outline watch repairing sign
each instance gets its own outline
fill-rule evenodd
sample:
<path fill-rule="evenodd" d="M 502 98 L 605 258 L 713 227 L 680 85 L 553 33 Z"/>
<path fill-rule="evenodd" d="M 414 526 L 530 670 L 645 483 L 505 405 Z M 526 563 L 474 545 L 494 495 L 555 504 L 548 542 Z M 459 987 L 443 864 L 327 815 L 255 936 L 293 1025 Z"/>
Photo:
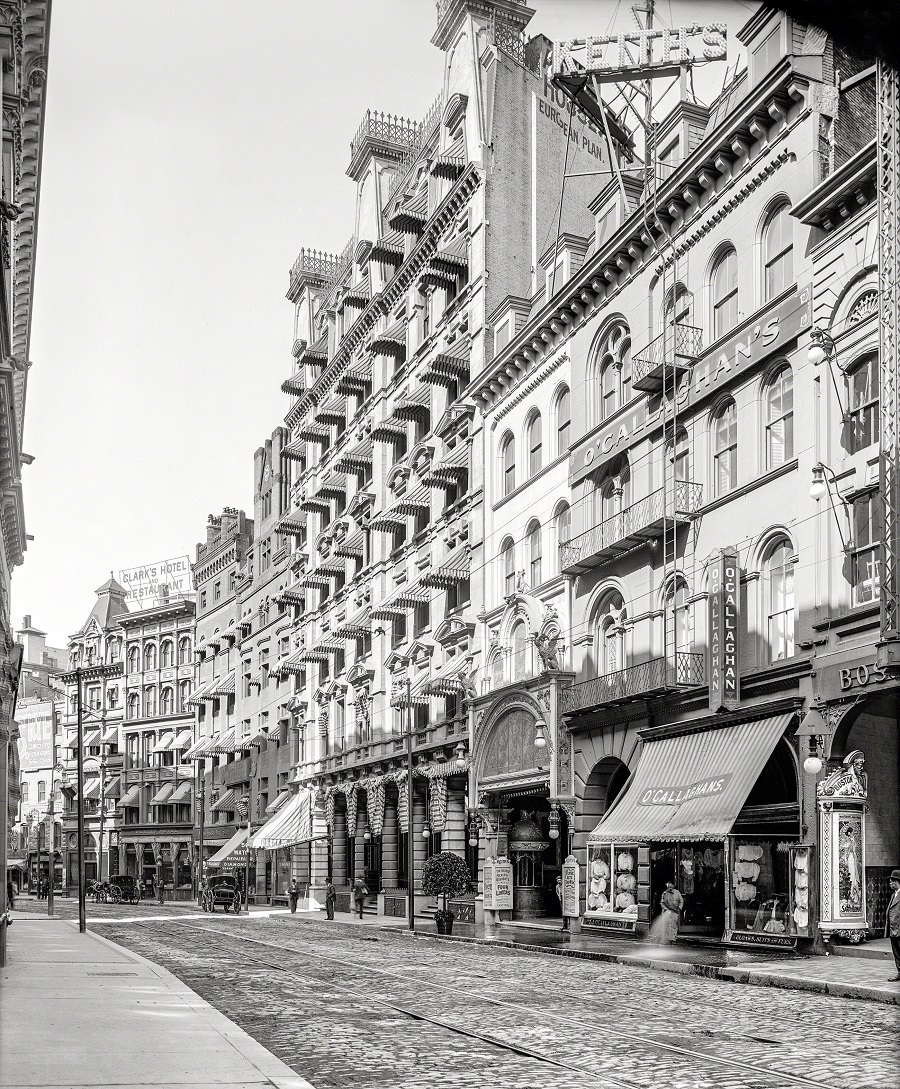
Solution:
<path fill-rule="evenodd" d="M 162 603 L 161 599 L 186 597 L 192 595 L 193 591 L 189 556 L 185 555 L 129 569 L 124 569 L 119 572 L 119 580 L 126 592 L 126 599 L 131 610 L 138 611 Z"/>
<path fill-rule="evenodd" d="M 710 567 L 709 598 L 709 702 L 711 711 L 735 708 L 740 700 L 739 656 L 739 624 L 740 572 L 738 555 L 735 549 L 724 549 L 713 561 Z"/>

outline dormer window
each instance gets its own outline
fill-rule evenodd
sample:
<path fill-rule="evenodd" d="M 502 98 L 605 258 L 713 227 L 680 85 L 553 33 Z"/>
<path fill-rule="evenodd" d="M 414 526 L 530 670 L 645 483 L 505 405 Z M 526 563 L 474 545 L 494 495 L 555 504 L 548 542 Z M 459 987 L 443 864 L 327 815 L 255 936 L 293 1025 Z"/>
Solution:
<path fill-rule="evenodd" d="M 546 298 L 549 299 L 566 282 L 568 269 L 568 254 L 563 252 L 555 259 L 546 272 Z"/>
<path fill-rule="evenodd" d="M 508 313 L 505 318 L 494 327 L 494 345 L 495 353 L 499 353 L 512 339 L 513 331 L 513 315 Z"/>

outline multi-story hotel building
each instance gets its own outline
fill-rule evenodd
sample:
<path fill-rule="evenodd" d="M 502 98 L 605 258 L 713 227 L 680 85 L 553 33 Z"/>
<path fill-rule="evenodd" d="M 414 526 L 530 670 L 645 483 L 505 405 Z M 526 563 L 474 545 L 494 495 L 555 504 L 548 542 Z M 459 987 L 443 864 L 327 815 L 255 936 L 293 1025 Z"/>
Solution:
<path fill-rule="evenodd" d="M 348 174 L 358 189 L 352 238 L 339 256 L 303 249 L 291 271 L 288 297 L 295 308 L 294 367 L 283 388 L 293 400 L 285 421 L 291 437 L 282 454 L 293 475 L 293 506 L 281 524 L 293 543 L 295 632 L 290 655 L 279 666 L 293 678 L 298 746 L 298 797 L 314 802 L 312 824 L 298 822 L 313 846 L 296 851 L 297 874 L 317 889 L 329 870 L 338 886 L 338 905 L 347 905 L 349 882 L 361 874 L 386 913 L 404 914 L 410 882 L 417 889 L 424 859 L 441 848 L 468 853 L 475 879 L 477 852 L 467 845 L 473 725 L 464 705 L 484 664 L 479 615 L 484 573 L 480 503 L 486 483 L 473 401 L 465 395 L 471 379 L 526 318 L 548 240 L 559 226 L 572 245 L 554 248 L 550 285 L 579 265 L 596 178 L 584 176 L 610 166 L 603 137 L 580 120 L 571 131 L 540 66 L 549 43 L 539 36 L 526 42 L 523 31 L 534 13 L 518 0 L 448 0 L 439 4 L 434 45 L 446 55 L 444 85 L 422 123 L 367 112 L 352 142 Z M 556 205 L 566 164 L 573 175 L 561 218 Z M 414 873 L 410 873 L 408 835 L 414 836 Z M 414 789 L 410 814 L 407 784 L 411 766 Z"/>
<path fill-rule="evenodd" d="M 50 0 L 17 0 L 0 8 L 0 56 L 3 100 L 2 123 L 3 155 L 0 170 L 0 391 L 0 506 L 2 510 L 2 546 L 0 550 L 0 872 L 5 874 L 10 824 L 16 820 L 19 803 L 19 772 L 13 722 L 22 648 L 15 643 L 9 611 L 12 570 L 23 562 L 27 543 L 22 492 L 22 469 L 33 460 L 23 449 L 25 407 L 30 354 L 39 198 L 41 176 L 50 11 Z M 5 963 L 6 884 L 0 896 L 0 966 Z"/>
<path fill-rule="evenodd" d="M 474 769 L 487 850 L 512 856 L 515 917 L 561 913 L 554 880 L 569 849 L 581 865 L 579 915 L 591 928 L 645 933 L 668 880 L 685 896 L 681 931 L 748 944 L 790 944 L 882 926 L 887 870 L 898 861 L 897 678 L 877 655 L 880 554 L 878 332 L 873 79 L 866 66 L 813 27 L 764 7 L 739 32 L 749 62 L 708 109 L 693 100 L 676 102 L 654 128 L 655 171 L 633 168 L 600 189 L 591 204 L 594 232 L 559 242 L 570 261 L 553 291 L 524 300 L 522 325 L 476 376 L 470 391 L 483 416 L 484 531 L 471 560 L 484 574 L 484 671 L 475 707 Z M 859 758 L 869 754 L 868 783 Z"/>
<path fill-rule="evenodd" d="M 120 819 L 112 871 L 137 877 L 145 891 L 171 899 L 189 899 L 193 891 L 193 766 L 184 756 L 194 743 L 194 714 L 190 699 L 194 684 L 194 600 L 170 596 L 164 587 L 156 605 L 117 617 L 124 644 L 124 711 L 118 748 L 123 758 L 122 775 L 106 789 L 107 797 L 115 798 Z"/>

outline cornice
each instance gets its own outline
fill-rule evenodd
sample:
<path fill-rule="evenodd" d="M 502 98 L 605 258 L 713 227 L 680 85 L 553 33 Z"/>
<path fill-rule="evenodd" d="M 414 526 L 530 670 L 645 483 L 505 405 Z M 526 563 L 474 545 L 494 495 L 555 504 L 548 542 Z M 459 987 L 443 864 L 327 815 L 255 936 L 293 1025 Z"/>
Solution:
<path fill-rule="evenodd" d="M 872 140 L 812 189 L 805 198 L 795 203 L 791 213 L 805 225 L 822 226 L 828 211 L 842 201 L 868 203 L 858 199 L 866 184 L 874 185 L 876 178 L 876 141 Z"/>

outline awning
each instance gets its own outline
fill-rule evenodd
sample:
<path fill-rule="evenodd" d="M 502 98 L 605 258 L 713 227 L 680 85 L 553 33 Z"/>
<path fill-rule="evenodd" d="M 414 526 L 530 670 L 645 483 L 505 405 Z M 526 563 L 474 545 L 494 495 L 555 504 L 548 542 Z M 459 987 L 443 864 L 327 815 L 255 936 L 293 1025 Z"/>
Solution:
<path fill-rule="evenodd" d="M 193 738 L 193 732 L 190 728 L 177 733 L 171 747 L 174 750 L 182 750 L 191 745 Z"/>
<path fill-rule="evenodd" d="M 176 804 L 189 802 L 193 787 L 192 782 L 184 782 L 177 786 L 168 800 L 169 804 Z"/>
<path fill-rule="evenodd" d="M 212 857 L 207 860 L 207 865 L 215 865 L 220 864 L 227 860 L 235 851 L 246 843 L 248 836 L 248 830 L 246 827 L 241 829 L 232 836 L 224 846 L 219 849 Z"/>
<path fill-rule="evenodd" d="M 209 690 L 216 681 L 210 680 L 198 686 L 191 694 L 186 701 L 188 706 L 198 706 L 207 695 Z"/>
<path fill-rule="evenodd" d="M 19 857 L 8 857 L 6 864 L 7 869 L 14 868 L 26 868 L 26 859 Z"/>
<path fill-rule="evenodd" d="M 139 807 L 141 787 L 140 784 L 134 784 L 129 788 L 118 804 L 123 807 L 131 807 L 135 808 Z"/>
<path fill-rule="evenodd" d="M 214 682 L 208 693 L 206 698 L 217 698 L 235 693 L 235 673 L 231 672 L 222 680 Z"/>
<path fill-rule="evenodd" d="M 271 815 L 281 808 L 290 796 L 290 790 L 280 790 L 275 798 L 266 808 L 265 813 Z"/>
<path fill-rule="evenodd" d="M 234 728 L 222 733 L 211 739 L 206 749 L 206 755 L 221 755 L 230 753 L 235 751 Z"/>
<path fill-rule="evenodd" d="M 104 797 L 118 799 L 121 794 L 121 781 L 118 776 L 107 784 L 103 792 Z"/>
<path fill-rule="evenodd" d="M 250 839 L 250 846 L 257 849 L 274 850 L 308 842 L 312 839 L 312 790 L 301 789 Z"/>
<path fill-rule="evenodd" d="M 99 798 L 100 794 L 100 780 L 99 778 L 86 781 L 84 787 L 84 800 L 94 800 Z"/>
<path fill-rule="evenodd" d="M 175 734 L 171 731 L 162 736 L 152 750 L 154 754 L 163 752 L 169 749 L 172 745 L 175 739 Z"/>
<path fill-rule="evenodd" d="M 95 747 L 100 744 L 100 729 L 92 729 L 84 732 L 83 737 L 83 744 L 85 748 Z M 77 749 L 77 733 L 71 740 L 68 747 L 71 749 Z"/>
<path fill-rule="evenodd" d="M 444 589 L 459 583 L 470 577 L 470 554 L 467 546 L 462 546 L 449 554 L 437 564 L 430 568 L 422 577 L 422 582 L 425 586 Z"/>
<path fill-rule="evenodd" d="M 209 745 L 214 738 L 208 737 L 202 737 L 195 742 L 188 751 L 184 753 L 183 758 L 184 761 L 199 759 L 207 755 L 207 750 Z"/>
<path fill-rule="evenodd" d="M 228 788 L 212 805 L 210 810 L 215 811 L 229 809 L 234 810 L 236 803 L 236 793 L 234 789 Z"/>
<path fill-rule="evenodd" d="M 645 742 L 643 752 L 627 791 L 590 834 L 589 840 L 609 842 L 684 840 L 722 840 L 730 831 L 753 786 L 793 716 L 786 714 L 758 720 Z"/>
<path fill-rule="evenodd" d="M 101 741 L 102 745 L 114 744 L 118 744 L 118 729 L 114 726 L 107 728 L 103 733 Z"/>
<path fill-rule="evenodd" d="M 150 805 L 156 805 L 167 804 L 170 802 L 171 796 L 174 790 L 174 785 L 168 782 L 163 784 L 157 792 L 150 800 Z"/>
<path fill-rule="evenodd" d="M 467 691 L 467 683 L 472 672 L 472 655 L 458 655 L 446 661 L 436 675 L 430 677 L 423 687 L 423 692 L 430 694 L 445 696 L 465 695 Z"/>

